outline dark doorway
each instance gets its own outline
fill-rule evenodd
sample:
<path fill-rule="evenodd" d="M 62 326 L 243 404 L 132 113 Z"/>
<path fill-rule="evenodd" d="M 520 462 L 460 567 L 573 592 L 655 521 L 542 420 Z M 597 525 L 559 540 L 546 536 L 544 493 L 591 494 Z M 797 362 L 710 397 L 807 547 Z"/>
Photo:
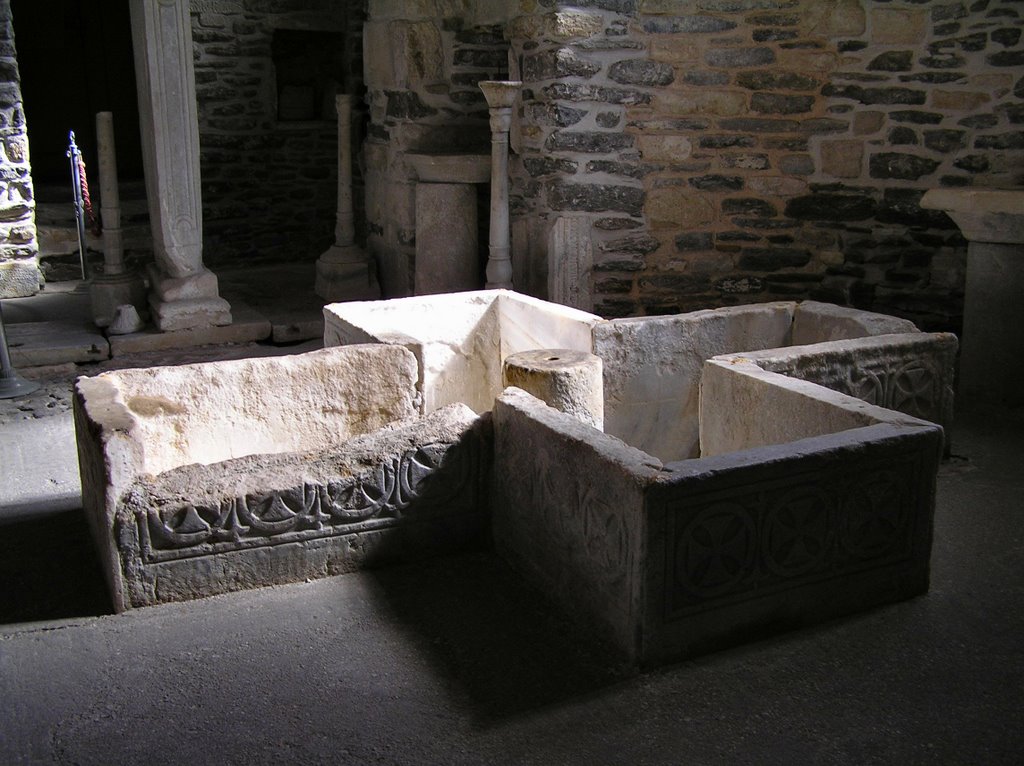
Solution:
<path fill-rule="evenodd" d="M 143 169 L 128 0 L 12 0 L 11 5 L 34 183 L 39 201 L 46 201 L 49 187 L 70 187 L 70 171 L 67 156 L 68 132 L 73 129 L 89 168 L 96 168 L 95 114 L 100 111 L 113 112 L 119 180 L 126 181 L 143 179 Z M 67 198 L 66 189 L 58 199 Z"/>

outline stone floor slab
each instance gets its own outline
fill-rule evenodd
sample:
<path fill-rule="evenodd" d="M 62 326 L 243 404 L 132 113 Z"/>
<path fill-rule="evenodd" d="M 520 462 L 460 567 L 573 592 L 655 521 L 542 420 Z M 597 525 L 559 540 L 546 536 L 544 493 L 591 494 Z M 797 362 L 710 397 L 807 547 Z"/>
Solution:
<path fill-rule="evenodd" d="M 151 329 L 110 338 L 110 352 L 114 357 L 129 354 L 216 344 L 243 343 L 266 339 L 271 336 L 272 330 L 270 321 L 263 315 L 243 304 L 235 303 L 231 305 L 233 321 L 231 325 L 162 332 Z"/>
<path fill-rule="evenodd" d="M 107 359 L 111 353 L 108 341 L 90 321 L 30 321 L 10 324 L 6 327 L 12 364 L 17 368 L 59 364 L 67 362 L 90 362 Z"/>

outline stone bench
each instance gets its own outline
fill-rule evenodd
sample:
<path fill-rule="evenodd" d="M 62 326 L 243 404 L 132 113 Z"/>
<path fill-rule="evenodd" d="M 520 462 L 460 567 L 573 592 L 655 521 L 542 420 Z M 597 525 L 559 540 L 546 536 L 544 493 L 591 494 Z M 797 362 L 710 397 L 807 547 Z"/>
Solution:
<path fill-rule="evenodd" d="M 96 542 L 116 610 L 328 575 L 370 565 L 452 551 L 478 538 L 486 526 L 481 479 L 488 449 L 478 442 L 487 438 L 478 417 L 464 405 L 452 405 L 421 418 L 415 357 L 398 346 L 370 345 L 330 349 L 291 356 L 109 372 L 76 381 L 74 406 L 84 505 Z"/>

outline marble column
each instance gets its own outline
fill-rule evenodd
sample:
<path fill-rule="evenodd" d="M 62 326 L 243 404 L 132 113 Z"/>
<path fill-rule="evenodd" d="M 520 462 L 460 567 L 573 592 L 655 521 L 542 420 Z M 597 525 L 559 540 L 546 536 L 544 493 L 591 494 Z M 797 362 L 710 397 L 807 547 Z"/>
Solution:
<path fill-rule="evenodd" d="M 516 81 L 481 81 L 479 85 L 489 105 L 492 148 L 492 164 L 490 210 L 489 256 L 486 272 L 486 285 L 488 289 L 499 288 L 512 289 L 512 270 L 510 254 L 510 225 L 508 159 L 509 136 L 512 120 L 512 109 L 523 83 Z"/>
<path fill-rule="evenodd" d="M 130 0 L 130 6 L 145 176 L 156 263 L 150 270 L 152 290 L 149 300 L 158 329 L 165 331 L 231 324 L 230 305 L 219 296 L 217 276 L 204 267 L 202 256 L 202 217 L 199 160 L 199 140 L 188 0 Z"/>
<path fill-rule="evenodd" d="M 141 278 L 127 269 L 123 256 L 123 244 L 113 121 L 112 112 L 101 112 L 96 115 L 97 141 L 100 190 L 100 210 L 103 229 L 104 274 L 91 278 L 89 288 L 94 323 L 99 327 L 109 327 L 119 307 L 123 305 L 132 305 L 138 314 L 145 314 L 146 298 L 144 285 Z"/>
<path fill-rule="evenodd" d="M 346 94 L 336 94 L 336 105 L 338 120 L 338 195 L 334 245 L 322 254 L 316 264 L 315 293 L 327 301 L 363 300 L 379 298 L 381 293 L 373 263 L 365 251 L 355 243 L 352 191 L 351 140 L 351 96 Z"/>

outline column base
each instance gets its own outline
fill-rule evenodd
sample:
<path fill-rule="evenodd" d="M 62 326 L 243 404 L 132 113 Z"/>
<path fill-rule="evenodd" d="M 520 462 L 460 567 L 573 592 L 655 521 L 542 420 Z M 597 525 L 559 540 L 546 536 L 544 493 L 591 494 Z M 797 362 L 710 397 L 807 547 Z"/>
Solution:
<path fill-rule="evenodd" d="M 130 304 L 142 315 L 148 312 L 148 307 L 145 286 L 141 276 L 130 272 L 121 274 L 97 276 L 89 281 L 89 290 L 93 320 L 97 327 L 104 328 L 111 324 L 119 306 Z"/>
<path fill-rule="evenodd" d="M 218 284 L 216 275 L 205 268 L 193 275 L 181 278 L 171 278 L 163 275 L 152 265 L 150 271 L 152 289 L 149 301 L 156 327 L 163 332 L 232 324 L 230 304 L 218 295 Z"/>
<path fill-rule="evenodd" d="M 358 300 L 373 300 L 382 297 L 373 262 L 362 249 L 354 245 L 340 246 L 334 245 L 321 255 L 316 264 L 315 294 L 327 301 L 336 302 Z"/>

